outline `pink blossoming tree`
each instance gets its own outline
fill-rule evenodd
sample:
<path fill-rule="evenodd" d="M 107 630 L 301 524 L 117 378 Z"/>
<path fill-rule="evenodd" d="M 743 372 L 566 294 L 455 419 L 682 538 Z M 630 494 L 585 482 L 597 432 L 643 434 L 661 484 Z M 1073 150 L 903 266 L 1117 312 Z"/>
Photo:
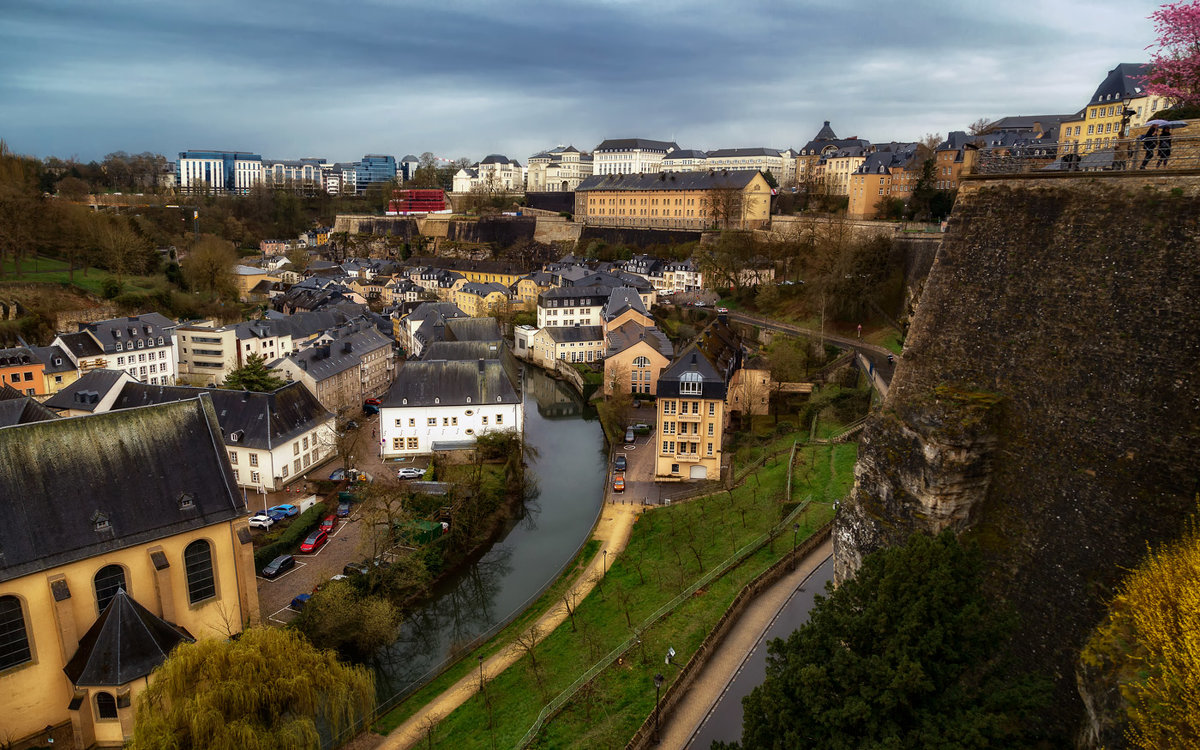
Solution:
<path fill-rule="evenodd" d="M 1158 36 L 1156 44 L 1146 49 L 1157 48 L 1151 57 L 1151 72 L 1146 80 L 1147 90 L 1152 94 L 1172 98 L 1183 104 L 1200 104 L 1200 0 L 1164 4 L 1150 16 L 1154 23 Z"/>

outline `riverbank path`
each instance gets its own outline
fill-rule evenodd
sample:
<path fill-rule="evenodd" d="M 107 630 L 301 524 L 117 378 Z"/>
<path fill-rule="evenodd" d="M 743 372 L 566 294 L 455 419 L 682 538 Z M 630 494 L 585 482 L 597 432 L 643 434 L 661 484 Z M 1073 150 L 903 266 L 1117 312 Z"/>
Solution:
<path fill-rule="evenodd" d="M 675 709 L 663 718 L 660 748 L 689 748 L 698 732 L 722 700 L 756 647 L 766 648 L 760 641 L 794 593 L 811 574 L 833 554 L 832 537 L 828 539 L 799 561 L 795 570 L 785 575 L 757 596 L 738 619 L 721 644 L 711 655 Z M 732 707 L 738 724 L 731 736 L 722 739 L 740 739 L 740 695 L 730 698 L 738 704 Z"/>
<path fill-rule="evenodd" d="M 641 504 L 606 504 L 591 538 L 600 542 L 599 551 L 571 585 L 572 601 L 582 601 L 596 585 L 606 565 L 610 567 L 628 544 L 635 521 L 643 509 Z M 424 740 L 430 727 L 443 719 L 478 691 L 480 680 L 479 673 L 473 671 L 422 707 L 405 722 L 390 733 L 377 747 L 388 750 L 404 750 L 415 746 Z M 490 680 L 520 659 L 523 652 L 511 641 L 483 663 L 484 678 Z M 543 638 L 565 621 L 568 615 L 564 604 L 560 599 L 529 628 L 538 628 Z"/>

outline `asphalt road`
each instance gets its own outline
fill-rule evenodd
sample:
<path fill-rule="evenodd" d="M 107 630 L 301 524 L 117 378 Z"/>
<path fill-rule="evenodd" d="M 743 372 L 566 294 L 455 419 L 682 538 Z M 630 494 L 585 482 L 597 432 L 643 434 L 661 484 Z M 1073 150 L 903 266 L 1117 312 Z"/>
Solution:
<path fill-rule="evenodd" d="M 825 584 L 833 578 L 833 560 L 830 556 L 815 570 L 789 598 L 787 602 L 748 654 L 721 696 L 692 736 L 686 747 L 701 750 L 709 748 L 714 740 L 735 741 L 741 739 L 742 719 L 742 698 L 765 679 L 767 643 L 774 638 L 783 638 L 807 621 L 816 594 L 824 594 Z"/>

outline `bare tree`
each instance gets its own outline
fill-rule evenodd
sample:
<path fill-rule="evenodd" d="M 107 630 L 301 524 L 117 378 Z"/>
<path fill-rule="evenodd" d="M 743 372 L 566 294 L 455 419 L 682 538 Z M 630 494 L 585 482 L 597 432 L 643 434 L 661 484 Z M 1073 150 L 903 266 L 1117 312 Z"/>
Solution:
<path fill-rule="evenodd" d="M 515 637 L 513 643 L 521 654 L 528 657 L 530 668 L 539 686 L 542 686 L 542 676 L 540 666 L 537 660 L 536 647 L 542 642 L 543 634 L 541 626 L 536 622 L 528 628 L 518 633 Z"/>
<path fill-rule="evenodd" d="M 986 118 L 982 117 L 968 125 L 968 133 L 971 135 L 985 135 L 991 131 L 991 122 Z"/>

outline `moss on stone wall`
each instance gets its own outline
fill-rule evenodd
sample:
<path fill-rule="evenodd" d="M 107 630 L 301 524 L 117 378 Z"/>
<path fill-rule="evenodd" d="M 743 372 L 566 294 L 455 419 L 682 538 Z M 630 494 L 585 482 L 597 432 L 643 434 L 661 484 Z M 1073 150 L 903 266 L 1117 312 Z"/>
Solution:
<path fill-rule="evenodd" d="M 874 548 L 902 542 L 912 530 L 932 527 L 925 510 L 932 505 L 970 530 L 990 556 L 990 590 L 1019 610 L 1022 623 L 1013 648 L 1026 665 L 1050 670 L 1058 685 L 1056 709 L 1046 720 L 1065 737 L 1072 735 L 1083 711 L 1074 683 L 1074 656 L 1102 612 L 1104 598 L 1123 568 L 1134 565 L 1148 544 L 1172 537 L 1191 508 L 1200 470 L 1200 264 L 1200 177 L 1087 177 L 976 182 L 961 192 L 906 343 L 907 347 L 881 414 L 864 432 L 856 487 L 835 532 L 841 574 Z M 923 498 L 911 492 L 914 480 L 928 488 Z M 954 503 L 970 503 L 966 512 L 955 512 Z M 970 492 L 957 483 L 976 480 Z"/>

